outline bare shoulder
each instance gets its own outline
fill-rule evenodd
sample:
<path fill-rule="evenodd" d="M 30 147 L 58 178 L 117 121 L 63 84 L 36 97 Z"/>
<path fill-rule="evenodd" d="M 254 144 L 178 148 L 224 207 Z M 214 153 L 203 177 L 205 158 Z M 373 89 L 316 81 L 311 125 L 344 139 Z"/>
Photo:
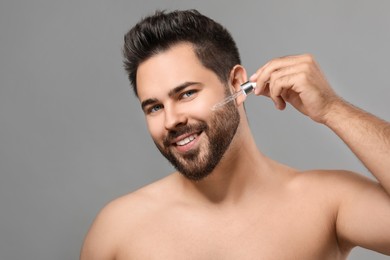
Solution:
<path fill-rule="evenodd" d="M 144 217 L 144 214 L 148 214 L 152 209 L 157 210 L 164 202 L 167 198 L 167 196 L 161 196 L 161 194 L 168 195 L 169 189 L 169 175 L 168 177 L 143 187 L 135 191 L 120 197 L 112 201 L 105 206 L 101 211 L 97 217 L 97 221 L 101 220 L 105 223 L 109 223 L 112 228 L 112 225 L 118 224 L 122 226 L 122 221 L 127 221 L 129 225 L 131 221 L 135 221 L 139 218 Z"/>
<path fill-rule="evenodd" d="M 165 207 L 169 200 L 169 193 L 173 192 L 171 188 L 173 176 L 169 176 L 116 199 L 107 204 L 99 213 L 93 223 L 85 239 L 81 254 L 81 260 L 94 259 L 115 259 L 117 251 L 125 236 L 127 240 L 132 233 L 135 237 L 138 224 L 147 220 L 155 213 Z"/>
<path fill-rule="evenodd" d="M 304 172 L 296 175 L 290 183 L 294 190 L 300 190 L 300 195 L 307 195 L 303 189 L 309 190 L 309 196 L 311 201 L 316 203 L 320 202 L 331 207 L 335 221 L 334 225 L 338 243 L 340 248 L 347 251 L 356 246 L 364 247 L 379 252 L 386 254 L 390 254 L 390 235 L 390 197 L 379 183 L 362 175 L 347 171 L 338 170 L 330 171 L 317 171 Z"/>
<path fill-rule="evenodd" d="M 383 221 L 383 216 L 390 215 L 389 206 L 390 198 L 381 185 L 376 181 L 360 174 L 349 171 L 341 170 L 313 170 L 297 173 L 290 183 L 290 185 L 294 191 L 314 203 L 320 203 L 330 211 L 334 217 L 336 230 L 340 245 L 348 250 L 354 246 L 362 244 L 350 238 L 350 230 L 358 230 L 359 225 L 353 226 L 357 219 L 361 220 L 360 226 L 369 226 L 375 223 L 383 229 L 390 221 Z M 370 212 L 370 216 L 371 220 L 368 219 L 366 212 Z M 367 231 L 359 233 L 367 235 Z M 355 234 L 351 237 L 360 237 Z M 383 225 L 378 224 L 383 222 Z M 372 246 L 367 244 L 367 247 Z"/>
<path fill-rule="evenodd" d="M 374 197 L 388 197 L 379 183 L 360 174 L 344 170 L 311 170 L 294 173 L 287 186 L 290 192 L 299 199 L 304 200 L 311 204 L 318 204 L 319 203 L 331 213 L 335 221 L 340 212 L 340 209 L 346 205 L 353 203 L 356 203 L 357 199 L 364 196 L 365 200 L 369 199 L 373 200 Z"/>
<path fill-rule="evenodd" d="M 293 187 L 299 187 L 312 188 L 321 192 L 325 190 L 334 192 L 338 191 L 346 195 L 345 192 L 348 193 L 359 191 L 359 190 L 371 187 L 372 188 L 378 188 L 380 184 L 360 174 L 349 171 L 343 170 L 311 170 L 307 171 L 297 172 L 292 179 L 290 183 Z"/>

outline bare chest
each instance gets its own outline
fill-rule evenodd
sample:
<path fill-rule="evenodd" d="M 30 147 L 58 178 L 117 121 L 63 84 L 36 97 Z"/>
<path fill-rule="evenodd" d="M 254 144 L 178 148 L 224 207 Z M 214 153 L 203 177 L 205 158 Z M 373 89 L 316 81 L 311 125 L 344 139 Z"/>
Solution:
<path fill-rule="evenodd" d="M 327 210 L 321 211 L 321 205 L 313 205 L 309 210 L 306 206 L 292 205 L 262 207 L 231 212 L 221 212 L 214 214 L 203 210 L 181 211 L 169 211 L 145 218 L 125 236 L 118 255 L 118 259 L 261 259 L 344 259 L 337 248 L 337 242 L 334 232 L 334 225 L 328 216 L 323 213 Z"/>

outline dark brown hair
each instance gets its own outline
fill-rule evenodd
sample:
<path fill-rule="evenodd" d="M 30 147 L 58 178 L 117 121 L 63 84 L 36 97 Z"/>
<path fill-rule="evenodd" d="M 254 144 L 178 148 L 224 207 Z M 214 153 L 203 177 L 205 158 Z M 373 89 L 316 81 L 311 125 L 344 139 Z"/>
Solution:
<path fill-rule="evenodd" d="M 236 65 L 241 63 L 239 53 L 235 43 L 231 35 L 222 25 L 194 10 L 177 11 L 172 12 L 158 11 L 153 15 L 144 18 L 139 22 L 125 35 L 123 53 L 125 70 L 127 71 L 130 82 L 133 87 L 135 95 L 138 96 L 136 75 L 138 67 L 142 62 L 155 55 L 170 48 L 176 44 L 184 42 L 190 42 L 194 47 L 195 53 L 203 65 L 214 72 L 222 82 L 227 83 L 231 69 Z"/>

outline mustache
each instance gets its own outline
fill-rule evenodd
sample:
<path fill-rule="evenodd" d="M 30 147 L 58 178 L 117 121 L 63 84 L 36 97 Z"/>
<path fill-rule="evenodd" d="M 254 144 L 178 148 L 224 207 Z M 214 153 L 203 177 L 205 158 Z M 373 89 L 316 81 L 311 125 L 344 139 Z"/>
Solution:
<path fill-rule="evenodd" d="M 200 122 L 200 123 L 189 125 L 185 125 L 177 127 L 175 130 L 170 130 L 165 138 L 164 137 L 163 143 L 166 147 L 170 145 L 173 141 L 175 139 L 179 136 L 190 133 L 206 131 L 208 129 L 208 125 L 204 122 Z"/>

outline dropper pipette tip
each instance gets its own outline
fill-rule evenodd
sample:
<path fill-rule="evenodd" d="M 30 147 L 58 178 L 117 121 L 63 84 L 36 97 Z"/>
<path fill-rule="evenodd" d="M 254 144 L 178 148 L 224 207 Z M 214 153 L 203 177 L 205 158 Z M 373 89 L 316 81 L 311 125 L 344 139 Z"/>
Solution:
<path fill-rule="evenodd" d="M 240 86 L 241 88 L 242 89 L 232 94 L 224 99 L 220 102 L 214 105 L 211 109 L 214 111 L 228 103 L 236 99 L 236 98 L 242 94 L 246 95 L 245 96 L 249 94 L 255 89 L 256 85 L 256 83 L 247 81 Z"/>

